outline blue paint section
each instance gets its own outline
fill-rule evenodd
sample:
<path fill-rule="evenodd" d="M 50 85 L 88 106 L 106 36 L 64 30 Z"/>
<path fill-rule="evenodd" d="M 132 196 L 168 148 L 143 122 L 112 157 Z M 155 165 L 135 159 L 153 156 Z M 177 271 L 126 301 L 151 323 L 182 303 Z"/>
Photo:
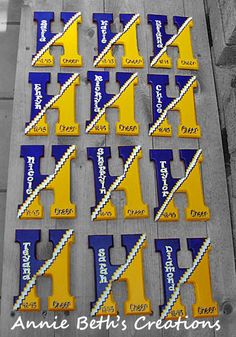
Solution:
<path fill-rule="evenodd" d="M 119 15 L 120 21 L 123 25 L 124 26 L 128 24 L 132 19 L 135 15 L 134 13 L 130 14 L 124 13 L 126 14 L 121 14 Z"/>
<path fill-rule="evenodd" d="M 167 75 L 162 75 L 148 74 L 148 84 L 150 84 L 152 88 L 152 103 L 153 119 L 153 123 L 149 125 L 150 129 L 160 117 L 163 112 L 170 103 L 171 103 L 173 99 L 167 96 L 166 92 L 166 88 L 169 84 L 169 76 Z"/>
<path fill-rule="evenodd" d="M 24 172 L 24 182 L 23 203 L 27 198 L 36 188 L 46 177 L 46 175 L 44 175 L 40 174 L 40 159 L 45 156 L 44 155 L 44 146 L 42 145 L 22 145 L 21 148 L 21 157 L 24 158 L 25 163 Z M 32 191 L 31 193 L 29 192 Z"/>
<path fill-rule="evenodd" d="M 112 94 L 107 94 L 106 91 L 106 83 L 109 82 L 109 72 L 106 71 L 102 72 L 93 71 L 89 71 L 87 77 L 87 78 L 91 85 L 91 119 L 85 123 L 87 127 L 94 119 L 99 112 L 104 107 L 106 103 L 110 101 L 114 95 Z"/>
<path fill-rule="evenodd" d="M 100 54 L 110 41 L 116 34 L 111 32 L 110 26 L 113 22 L 113 14 L 107 13 L 94 13 L 93 16 L 93 20 L 97 25 L 98 48 L 98 54 Z M 95 61 L 96 57 L 96 55 L 94 58 Z"/>
<path fill-rule="evenodd" d="M 154 209 L 154 214 L 156 215 L 162 206 L 171 191 L 175 185 L 182 177 L 177 178 L 173 178 L 171 172 L 171 161 L 173 161 L 173 150 L 150 150 L 150 160 L 154 162 L 155 166 L 156 176 L 157 181 L 158 201 L 158 207 Z M 198 150 L 180 150 L 179 152 L 180 158 L 183 162 L 186 171 Z"/>
<path fill-rule="evenodd" d="M 175 75 L 176 84 L 178 85 L 180 92 L 183 89 L 192 78 L 192 76 L 188 76 L 178 75 L 176 77 Z"/>
<path fill-rule="evenodd" d="M 51 77 L 51 73 L 37 72 L 30 72 L 28 82 L 31 83 L 32 87 L 31 102 L 31 114 L 30 121 L 32 121 L 39 113 L 44 107 L 53 97 L 53 95 L 48 95 L 47 92 L 47 87 L 50 82 Z M 26 123 L 26 127 L 27 127 L 29 123 Z"/>
<path fill-rule="evenodd" d="M 40 242 L 41 238 L 41 230 L 16 230 L 16 234 L 15 241 L 20 244 L 20 268 L 19 291 L 19 295 L 14 297 L 14 303 L 16 302 L 19 296 L 24 289 L 27 284 L 43 265 L 47 260 L 40 260 L 36 258 L 37 252 L 36 247 L 38 242 Z M 53 245 L 53 250 L 60 241 L 67 230 L 49 230 L 49 240 Z"/>
<path fill-rule="evenodd" d="M 180 157 L 180 158 L 183 162 L 184 163 L 185 171 L 189 166 L 190 164 L 197 152 L 197 150 L 193 149 L 188 149 L 186 150 L 181 150 L 179 151 Z"/>
<path fill-rule="evenodd" d="M 89 248 L 93 249 L 94 257 L 95 282 L 95 301 L 91 303 L 91 308 L 93 308 L 97 301 L 100 297 L 106 288 L 111 278 L 114 273 L 121 265 L 112 265 L 110 261 L 110 248 L 114 247 L 113 240 L 113 235 L 93 235 L 88 237 L 88 242 Z M 126 250 L 126 257 L 127 257 L 140 238 L 142 234 L 138 234 L 134 235 L 130 234 L 131 235 L 122 235 L 121 238 L 122 245 Z"/>
<path fill-rule="evenodd" d="M 167 34 L 165 30 L 165 26 L 166 26 L 168 22 L 167 20 L 167 16 L 163 15 L 148 14 L 148 23 L 152 25 L 153 44 L 154 56 L 150 57 L 150 61 L 161 51 L 167 42 L 172 36 L 171 34 Z"/>
<path fill-rule="evenodd" d="M 91 148 L 87 148 L 87 156 L 90 161 L 91 159 L 93 163 L 94 175 L 94 181 L 95 189 L 96 205 L 98 205 L 105 195 L 114 181 L 116 180 L 118 176 L 111 176 L 109 173 L 109 167 L 108 162 L 111 157 L 111 147 L 93 147 Z M 125 146 L 121 147 L 118 147 L 119 153 L 119 157 L 122 158 L 124 163 L 125 163 L 131 154 L 135 147 L 136 146 Z M 96 206 L 91 208 L 91 214 L 96 207 Z"/>
<path fill-rule="evenodd" d="M 189 238 L 188 240 L 187 238 L 187 242 L 188 250 L 190 250 L 192 252 L 192 256 L 193 260 L 196 258 L 205 240 L 205 238 L 201 238 L 195 239 Z"/>
<path fill-rule="evenodd" d="M 60 17 L 62 22 L 65 24 L 67 24 L 67 23 L 73 16 L 77 14 L 77 12 L 61 12 L 61 13 Z"/>
<path fill-rule="evenodd" d="M 173 16 L 173 21 L 176 26 L 177 26 L 178 30 L 182 27 L 189 18 L 190 17 L 178 16 Z"/>
<path fill-rule="evenodd" d="M 119 84 L 121 88 L 134 74 L 135 73 L 123 72 L 117 72 L 116 75 L 116 80 Z"/>
<path fill-rule="evenodd" d="M 54 12 L 34 12 L 34 19 L 37 23 L 37 34 L 36 51 L 38 52 L 53 38 L 56 34 L 51 32 L 51 24 L 53 20 L 54 22 Z"/>
<path fill-rule="evenodd" d="M 52 145 L 52 157 L 56 158 L 55 159 L 56 164 L 58 163 L 70 147 L 72 145 Z"/>

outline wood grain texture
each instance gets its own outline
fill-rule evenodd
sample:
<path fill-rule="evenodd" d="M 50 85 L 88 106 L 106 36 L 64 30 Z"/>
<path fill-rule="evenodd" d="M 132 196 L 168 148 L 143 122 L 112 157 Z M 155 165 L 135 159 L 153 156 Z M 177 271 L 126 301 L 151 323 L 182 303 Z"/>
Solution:
<path fill-rule="evenodd" d="M 12 115 L 13 101 L 11 100 L 0 100 L 0 129 L 1 141 L 0 156 L 2 159 L 0 163 L 0 189 L 1 191 L 5 191 L 7 187 L 8 165 L 9 158 L 10 144 L 10 133 L 11 127 Z"/>
<path fill-rule="evenodd" d="M 61 228 L 74 228 L 76 233 L 76 241 L 71 252 L 71 293 L 77 297 L 77 310 L 68 315 L 49 313 L 45 301 L 50 291 L 50 281 L 41 279 L 39 283 L 39 293 L 42 298 L 42 309 L 40 313 L 22 314 L 23 320 L 32 319 L 36 321 L 43 319 L 51 320 L 56 316 L 67 319 L 71 326 L 66 330 L 51 331 L 43 332 L 45 336 L 105 336 L 118 337 L 123 333 L 119 330 L 95 330 L 79 331 L 75 329 L 76 318 L 83 315 L 89 316 L 90 302 L 94 300 L 94 275 L 92 251 L 88 249 L 88 235 L 97 234 L 113 234 L 115 247 L 112 251 L 112 263 L 123 263 L 125 259 L 124 249 L 120 245 L 121 234 L 136 233 L 148 233 L 148 247 L 144 252 L 145 288 L 147 297 L 151 299 L 153 312 L 149 320 L 157 320 L 159 316 L 159 306 L 163 301 L 162 276 L 160 257 L 154 250 L 154 238 L 180 238 L 182 250 L 178 260 L 182 267 L 191 267 L 191 260 L 186 244 L 186 238 L 203 237 L 210 236 L 213 248 L 210 258 L 213 294 L 222 309 L 225 302 L 230 303 L 235 308 L 236 297 L 235 282 L 235 274 L 229 206 L 217 105 L 208 39 L 206 28 L 203 0 L 150 1 L 136 0 L 55 0 L 31 0 L 23 7 L 22 14 L 15 94 L 9 170 L 6 227 L 4 239 L 4 253 L 1 324 L 1 336 L 42 336 L 41 330 L 9 331 L 19 314 L 11 316 L 13 296 L 18 293 L 19 246 L 14 243 L 15 229 L 42 229 L 42 242 L 39 246 L 38 258 L 49 258 L 51 250 L 48 244 L 48 229 Z M 62 28 L 58 20 L 60 11 L 82 11 L 83 21 L 79 28 L 79 48 L 83 58 L 83 68 L 70 68 L 69 72 L 78 71 L 81 75 L 81 82 L 77 96 L 77 119 L 81 127 L 81 135 L 77 137 L 55 137 L 53 127 L 57 116 L 55 111 L 47 116 L 51 129 L 50 137 L 24 137 L 24 124 L 29 118 L 31 88 L 28 82 L 28 71 L 52 71 L 52 82 L 49 87 L 51 93 L 57 93 L 56 73 L 69 71 L 59 66 L 59 57 L 55 57 L 56 65 L 51 69 L 32 69 L 30 65 L 31 57 L 35 50 L 35 27 L 32 13 L 36 10 L 47 10 L 54 11 L 56 20 L 52 28 L 59 32 Z M 114 13 L 114 29 L 119 30 L 119 13 L 141 13 L 141 24 L 138 28 L 139 49 L 145 60 L 145 69 L 138 70 L 139 82 L 136 91 L 136 118 L 140 125 L 140 135 L 135 137 L 121 137 L 115 135 L 115 124 L 118 114 L 114 109 L 107 110 L 107 118 L 110 123 L 111 135 L 105 136 L 86 135 L 84 131 L 85 121 L 90 117 L 90 86 L 86 79 L 88 70 L 94 70 L 92 63 L 97 47 L 96 25 L 92 21 L 92 13 L 105 11 Z M 175 66 L 171 70 L 153 69 L 149 68 L 149 58 L 152 53 L 152 43 L 151 28 L 147 23 L 148 13 L 167 14 L 169 21 L 168 32 L 175 32 L 175 28 L 171 22 L 173 15 L 193 16 L 195 25 L 192 31 L 194 51 L 199 60 L 200 69 L 197 73 L 199 87 L 196 93 L 197 116 L 203 135 L 200 140 L 182 139 L 177 138 L 178 114 L 171 114 L 169 120 L 173 126 L 173 138 L 152 138 L 148 136 L 148 124 L 152 121 L 151 108 L 151 91 L 147 83 L 147 73 L 169 74 L 171 79 L 168 94 L 174 96 L 179 93 L 174 84 L 174 74 L 188 74 L 192 72 L 177 70 Z M 75 144 L 78 149 L 77 159 L 72 161 L 72 201 L 76 203 L 78 216 L 75 220 L 52 220 L 49 216 L 49 206 L 52 200 L 52 192 L 41 192 L 42 200 L 45 210 L 45 218 L 41 221 L 20 221 L 16 219 L 16 207 L 22 200 L 23 172 L 23 161 L 20 157 L 20 147 L 24 144 L 45 144 L 45 157 L 42 161 L 42 172 L 51 173 L 54 164 L 51 158 L 51 144 Z M 112 147 L 112 158 L 109 163 L 110 174 L 119 175 L 122 171 L 122 164 L 118 156 L 118 145 L 143 145 L 143 158 L 140 162 L 140 173 L 144 200 L 149 206 L 150 218 L 142 220 L 123 220 L 124 192 L 113 192 L 112 199 L 117 208 L 118 217 L 116 221 L 90 222 L 90 208 L 95 202 L 92 163 L 87 160 L 87 147 L 103 145 Z M 158 203 L 153 163 L 149 159 L 150 148 L 174 150 L 173 176 L 181 176 L 184 172 L 177 154 L 179 149 L 202 148 L 204 156 L 202 175 L 206 201 L 211 210 L 212 217 L 209 222 L 186 222 L 184 216 L 186 197 L 179 194 L 174 198 L 180 212 L 180 221 L 176 223 L 153 223 L 153 209 Z M 220 332 L 205 330 L 158 331 L 154 330 L 135 331 L 132 325 L 136 317 L 125 317 L 129 327 L 124 336 L 159 336 L 170 337 L 179 336 L 190 337 L 201 336 L 205 337 L 222 336 L 226 337 L 234 335 L 235 309 L 233 314 L 227 315 L 221 310 L 220 317 L 222 328 Z M 107 87 L 108 92 L 115 93 L 118 89 L 115 79 L 115 72 L 125 70 L 120 67 L 120 57 L 123 52 L 122 47 L 117 47 L 115 53 L 117 57 L 117 69 L 110 69 L 110 83 Z M 123 318 L 123 303 L 127 295 L 125 284 L 115 284 L 113 288 L 121 317 Z M 191 318 L 191 306 L 194 300 L 194 291 L 189 285 L 182 288 L 182 299 Z M 168 53 L 176 60 L 178 51 L 171 49 Z M 60 55 L 60 48 L 54 48 L 53 52 L 56 56 Z M 133 73 L 137 70 L 127 69 Z"/>
<path fill-rule="evenodd" d="M 0 99 L 12 99 L 14 94 L 15 72 L 16 62 L 15 62 L 17 54 L 18 47 L 19 29 L 19 25 L 12 25 L 8 24 L 5 31 L 0 32 L 1 57 L 0 72 Z M 0 22 L 1 26 L 3 24 Z M 11 69 L 11 71 L 8 70 Z"/>

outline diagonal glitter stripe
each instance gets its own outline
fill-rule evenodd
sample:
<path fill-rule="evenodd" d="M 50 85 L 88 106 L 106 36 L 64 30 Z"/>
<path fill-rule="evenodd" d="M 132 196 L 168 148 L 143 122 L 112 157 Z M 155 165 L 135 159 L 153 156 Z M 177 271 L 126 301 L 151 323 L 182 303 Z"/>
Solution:
<path fill-rule="evenodd" d="M 113 274 L 106 288 L 103 292 L 91 311 L 91 316 L 95 316 L 98 311 L 106 300 L 112 289 L 112 284 L 113 282 L 118 280 L 121 276 L 127 269 L 130 265 L 138 252 L 146 240 L 146 234 L 143 234 L 132 249 L 128 256 L 126 261 L 125 264 L 121 265 Z"/>
<path fill-rule="evenodd" d="M 182 89 L 180 92 L 180 94 L 177 98 L 173 99 L 171 103 L 166 107 L 152 127 L 150 128 L 149 132 L 149 136 L 153 135 L 153 134 L 155 131 L 162 123 L 166 117 L 169 110 L 172 110 L 183 97 L 186 93 L 189 90 L 196 80 L 196 76 L 192 76 L 190 80 L 187 83 Z"/>
<path fill-rule="evenodd" d="M 162 55 L 167 51 L 167 47 L 171 45 L 182 32 L 188 24 L 192 21 L 192 17 L 189 17 L 180 28 L 177 33 L 172 36 L 166 43 L 165 45 L 160 51 L 153 59 L 151 63 L 151 67 L 153 67 L 157 62 Z"/>
<path fill-rule="evenodd" d="M 19 309 L 22 303 L 35 284 L 38 276 L 43 276 L 45 273 L 50 267 L 56 259 L 59 254 L 64 247 L 65 245 L 72 236 L 74 234 L 74 230 L 67 230 L 60 241 L 55 248 L 53 252 L 52 258 L 47 260 L 43 265 L 36 273 L 27 284 L 24 289 L 21 293 L 13 307 L 13 311 L 14 309 L 15 311 Z"/>
<path fill-rule="evenodd" d="M 49 108 L 60 98 L 71 84 L 80 76 L 78 73 L 74 73 L 61 87 L 59 94 L 54 96 L 53 97 L 43 108 L 34 118 L 27 126 L 25 129 L 25 135 L 27 135 L 32 128 L 37 124 L 46 113 Z"/>
<path fill-rule="evenodd" d="M 113 96 L 110 101 L 105 104 L 104 106 L 99 112 L 91 122 L 86 128 L 86 133 L 89 133 L 91 130 L 101 118 L 105 113 L 107 108 L 108 108 L 118 100 L 118 99 L 122 94 L 131 84 L 138 76 L 138 73 L 135 73 L 130 77 L 120 89 L 119 93 Z"/>
<path fill-rule="evenodd" d="M 179 179 L 170 192 L 168 196 L 158 212 L 157 213 L 155 217 L 155 221 L 158 221 L 164 211 L 172 199 L 174 194 L 180 187 L 185 181 L 188 177 L 196 165 L 200 156 L 201 156 L 202 152 L 201 148 L 200 150 L 197 151 L 187 169 L 183 178 Z"/>
<path fill-rule="evenodd" d="M 16 217 L 20 218 L 25 211 L 33 201 L 40 192 L 42 190 L 52 181 L 61 169 L 65 163 L 66 161 L 75 150 L 76 149 L 75 145 L 73 145 L 68 148 L 68 149 L 57 164 L 56 165 L 54 173 L 46 177 L 36 188 L 29 196 L 21 206 L 19 210 L 18 211 L 18 216 Z"/>
<path fill-rule="evenodd" d="M 57 34 L 53 37 L 52 38 L 41 50 L 37 52 L 37 53 L 34 57 L 32 61 L 32 66 L 34 66 L 37 61 L 50 47 L 50 46 L 54 44 L 54 42 L 64 35 L 64 34 L 68 29 L 76 20 L 78 18 L 81 16 L 81 12 L 79 12 L 72 16 L 71 18 L 65 25 L 63 30 L 64 31 Z"/>
<path fill-rule="evenodd" d="M 201 261 L 206 252 L 210 245 L 210 238 L 206 239 L 199 251 L 195 259 L 194 259 L 192 267 L 187 269 L 186 271 L 180 279 L 176 286 L 175 290 L 171 296 L 164 310 L 162 311 L 160 319 L 165 319 L 168 314 L 173 306 L 177 299 L 180 294 L 180 286 L 184 284 L 189 278 L 195 270 Z"/>
<path fill-rule="evenodd" d="M 118 187 L 125 178 L 128 171 L 132 163 L 136 157 L 137 155 L 141 150 L 141 146 L 139 145 L 135 147 L 130 156 L 125 163 L 124 168 L 124 173 L 120 176 L 118 176 L 116 180 L 112 183 L 109 189 L 106 194 L 96 207 L 91 216 L 91 219 L 92 221 L 96 219 L 100 211 L 105 205 L 111 197 L 111 193 Z"/>
<path fill-rule="evenodd" d="M 130 27 L 134 24 L 137 19 L 139 19 L 140 15 L 141 14 L 137 14 L 132 17 L 132 18 L 125 26 L 123 31 L 118 33 L 111 39 L 107 45 L 103 50 L 97 57 L 93 65 L 96 66 L 101 60 L 109 51 L 112 47 L 115 42 L 119 40 L 120 37 L 128 31 Z"/>

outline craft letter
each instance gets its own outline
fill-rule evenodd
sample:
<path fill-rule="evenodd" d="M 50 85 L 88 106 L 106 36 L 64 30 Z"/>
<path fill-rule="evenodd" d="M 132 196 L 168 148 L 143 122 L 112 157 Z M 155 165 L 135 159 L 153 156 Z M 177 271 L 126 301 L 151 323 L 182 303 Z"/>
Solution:
<path fill-rule="evenodd" d="M 193 26 L 193 21 L 191 17 L 174 16 L 173 21 L 177 28 L 177 33 L 172 35 L 173 34 L 167 34 L 165 30 L 165 26 L 167 25 L 167 16 L 161 15 L 150 14 L 148 17 L 148 22 L 152 27 L 153 38 L 154 54 L 150 59 L 152 67 L 159 68 L 172 68 L 172 61 L 167 52 L 167 47 L 178 47 L 179 53 L 179 57 L 177 61 L 177 65 L 178 69 L 194 70 L 198 70 L 198 60 L 194 57 L 192 48 L 191 35 L 191 29 Z"/>
<path fill-rule="evenodd" d="M 57 109 L 59 118 L 56 127 L 56 136 L 79 136 L 79 125 L 76 121 L 76 88 L 80 83 L 79 74 L 61 73 L 58 74 L 58 81 L 61 87 L 59 93 L 55 95 L 47 95 L 47 86 L 50 81 L 51 76 L 50 73 L 32 72 L 29 75 L 29 81 L 32 85 L 32 90 L 31 113 L 30 122 L 26 123 L 25 134 L 29 136 L 47 136 L 49 133 L 49 128 L 46 119 L 46 115 L 49 109 Z"/>
<path fill-rule="evenodd" d="M 113 24 L 113 14 L 105 13 L 93 13 L 93 21 L 97 23 L 98 46 L 98 55 L 94 59 L 94 67 L 107 68 L 116 67 L 116 60 L 113 54 L 113 47 L 116 45 L 124 45 L 124 55 L 122 58 L 122 67 L 127 68 L 144 68 L 144 62 L 143 58 L 139 53 L 137 39 L 137 27 L 140 23 L 140 14 L 120 14 L 120 21 L 123 25 L 123 31 L 118 33 L 113 33 L 111 30 L 111 24 Z"/>
<path fill-rule="evenodd" d="M 179 96 L 175 98 L 171 98 L 167 96 L 166 91 L 169 81 L 169 75 L 160 75 L 152 74 L 148 76 L 148 82 L 152 87 L 152 100 L 153 120 L 153 124 L 150 125 L 149 134 L 151 136 L 163 136 L 170 137 L 172 134 L 172 128 L 167 119 L 168 112 L 172 110 L 176 110 L 180 112 L 180 124 L 178 128 L 178 136 L 185 138 L 200 138 L 201 134 L 200 126 L 197 124 L 194 91 L 197 86 L 196 76 L 175 76 L 175 79 L 180 91 Z"/>
<path fill-rule="evenodd" d="M 51 33 L 51 24 L 54 19 L 54 12 L 34 12 L 34 19 L 37 23 L 37 30 L 36 53 L 33 57 L 32 62 L 32 66 L 46 67 L 50 67 L 54 66 L 54 56 L 51 55 L 50 48 L 53 46 L 63 46 L 63 55 L 60 56 L 60 66 L 65 67 L 82 67 L 82 57 L 78 53 L 78 26 L 82 21 L 81 12 L 61 12 L 61 20 L 64 24 L 64 28 L 63 32 L 57 33 Z"/>
<path fill-rule="evenodd" d="M 210 213 L 209 208 L 205 205 L 204 198 L 201 175 L 201 164 L 203 160 L 202 150 L 180 150 L 179 155 L 184 164 L 185 170 L 185 175 L 181 178 L 173 178 L 171 174 L 171 168 L 170 164 L 173 159 L 173 150 L 150 150 L 150 158 L 155 164 L 157 182 L 158 198 L 159 203 L 158 207 L 154 209 L 155 217 L 155 221 L 178 221 L 179 217 L 178 210 L 175 205 L 173 197 L 175 193 L 186 193 L 188 206 L 185 211 L 186 219 L 190 221 L 208 221 L 210 218 Z"/>
<path fill-rule="evenodd" d="M 117 315 L 117 306 L 112 295 L 112 284 L 116 281 L 118 282 L 125 281 L 127 285 L 128 298 L 125 302 L 124 307 L 124 311 L 126 315 L 137 315 L 152 314 L 150 301 L 145 297 L 143 267 L 143 249 L 147 247 L 146 236 L 145 234 L 139 234 L 135 235 L 121 235 L 122 246 L 126 248 L 126 260 L 124 264 L 120 265 L 112 265 L 110 261 L 110 250 L 113 246 L 113 236 L 107 235 L 89 236 L 89 248 L 93 248 L 94 256 L 95 282 L 95 293 L 96 295 L 95 302 L 91 303 L 91 315 L 94 316 L 110 315 L 112 316 Z"/>
<path fill-rule="evenodd" d="M 120 86 L 120 91 L 116 94 L 106 94 L 106 84 L 109 80 L 109 72 L 100 72 L 88 71 L 88 79 L 91 84 L 91 119 L 86 124 L 86 132 L 90 134 L 109 134 L 109 124 L 106 120 L 106 108 L 117 108 L 119 112 L 119 122 L 116 123 L 116 134 L 121 135 L 139 135 L 139 126 L 135 119 L 135 104 L 134 97 L 135 87 L 138 83 L 138 78 L 137 74 L 128 73 L 122 72 L 116 73 L 116 79 Z"/>
<path fill-rule="evenodd" d="M 52 257 L 47 260 L 38 260 L 36 256 L 36 245 L 40 240 L 41 230 L 16 230 L 16 240 L 20 245 L 20 272 L 19 295 L 14 298 L 14 305 L 13 309 L 19 311 L 40 311 L 40 299 L 37 294 L 37 277 L 50 277 L 52 284 L 52 294 L 48 299 L 48 310 L 53 311 L 68 311 L 75 310 L 75 297 L 70 294 L 70 252 L 71 246 L 74 242 L 74 235 L 73 230 L 49 230 L 49 240 L 53 245 L 53 250 Z"/>
<path fill-rule="evenodd" d="M 124 208 L 124 216 L 126 219 L 139 218 L 144 218 L 148 217 L 148 206 L 143 202 L 141 188 L 139 172 L 139 166 L 138 162 L 142 157 L 142 151 L 140 146 L 124 146 L 119 148 L 119 156 L 123 159 L 124 165 L 124 170 L 122 175 L 118 176 L 112 176 L 109 174 L 108 161 L 111 156 L 111 152 L 109 147 L 93 148 L 87 148 L 88 159 L 93 161 L 96 204 L 96 206 L 91 208 L 91 220 L 111 220 L 116 219 L 116 210 L 111 201 L 111 194 L 115 191 L 124 191 L 126 196 L 126 204 Z"/>
<path fill-rule="evenodd" d="M 185 318 L 186 314 L 186 309 L 181 300 L 181 286 L 185 284 L 192 284 L 195 291 L 195 303 L 192 305 L 193 317 L 197 318 L 208 317 L 218 317 L 218 306 L 217 302 L 213 300 L 212 293 L 210 270 L 209 255 L 211 248 L 210 240 L 203 238 L 192 239 L 187 239 L 188 250 L 191 250 L 193 263 L 190 268 L 178 268 L 177 254 L 180 250 L 180 239 L 163 239 L 155 240 L 155 244 L 156 252 L 160 252 L 161 256 L 163 277 L 164 297 L 164 304 L 160 306 L 161 315 L 161 319 L 177 319 L 181 317 Z"/>
<path fill-rule="evenodd" d="M 40 172 L 40 158 L 44 156 L 44 145 L 23 145 L 21 148 L 21 157 L 23 157 L 25 162 L 23 203 L 18 208 L 18 218 L 23 219 L 39 219 L 43 218 L 43 208 L 40 202 L 40 192 L 43 190 L 53 190 L 54 194 L 54 202 L 51 206 L 50 214 L 52 218 L 75 218 L 76 214 L 76 209 L 75 205 L 71 203 L 70 199 L 71 165 L 71 160 L 76 157 L 76 149 L 74 145 L 71 146 L 67 145 L 56 145 L 52 146 L 52 155 L 55 159 L 56 163 L 54 172 L 49 175 L 42 175 Z"/>

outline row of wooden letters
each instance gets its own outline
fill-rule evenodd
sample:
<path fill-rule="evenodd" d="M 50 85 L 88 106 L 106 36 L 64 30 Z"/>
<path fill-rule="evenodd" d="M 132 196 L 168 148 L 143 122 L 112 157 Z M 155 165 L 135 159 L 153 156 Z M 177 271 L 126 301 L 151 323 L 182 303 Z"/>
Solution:
<path fill-rule="evenodd" d="M 38 260 L 36 256 L 36 246 L 40 240 L 41 230 L 16 230 L 16 240 L 20 245 L 20 271 L 19 294 L 14 300 L 14 310 L 25 311 L 40 311 L 40 299 L 37 294 L 37 280 L 39 276 L 50 277 L 52 281 L 52 293 L 48 300 L 48 309 L 52 311 L 70 311 L 76 309 L 75 298 L 70 292 L 70 252 L 75 239 L 74 230 L 49 230 L 49 239 L 53 246 L 52 258 L 45 260 Z M 137 315 L 152 314 L 151 301 L 145 296 L 144 277 L 143 251 L 147 246 L 147 234 L 130 234 L 121 236 L 121 242 L 126 251 L 125 263 L 118 265 L 110 264 L 110 250 L 113 246 L 113 235 L 88 235 L 88 247 L 94 251 L 95 301 L 91 303 L 91 316 L 112 315 L 117 315 L 118 311 L 117 305 L 112 295 L 112 286 L 114 282 L 126 281 L 128 297 L 125 302 L 124 311 L 127 315 Z M 187 246 L 192 256 L 193 265 L 188 268 L 179 268 L 177 255 L 180 250 L 180 239 L 157 239 L 154 243 L 156 252 L 160 253 L 161 258 L 164 302 L 160 307 L 160 319 L 175 319 L 186 316 L 186 308 L 181 302 L 181 286 L 187 284 L 193 285 L 195 292 L 195 302 L 192 307 L 194 317 L 200 318 L 205 317 L 214 317 L 218 315 L 218 303 L 213 300 L 211 282 L 209 254 L 211 250 L 211 244 L 209 238 L 192 238 L 187 240 Z"/>
<path fill-rule="evenodd" d="M 56 33 L 51 33 L 51 24 L 54 19 L 54 12 L 34 12 L 34 19 L 37 23 L 37 31 L 36 54 L 33 55 L 32 64 L 34 66 L 46 67 L 54 65 L 54 58 L 50 51 L 51 47 L 58 46 L 62 46 L 64 52 L 60 59 L 60 65 L 64 67 L 82 67 L 82 57 L 78 52 L 78 26 L 82 21 L 82 16 L 80 12 L 61 12 L 61 19 L 64 24 L 64 32 Z M 122 58 L 122 66 L 126 68 L 144 68 L 144 59 L 139 53 L 137 37 L 137 27 L 140 23 L 140 14 L 120 14 L 120 20 L 123 25 L 123 30 L 118 33 L 113 33 L 110 28 L 113 23 L 113 14 L 109 13 L 93 13 L 93 20 L 97 25 L 97 42 L 98 55 L 94 57 L 94 67 L 108 68 L 112 68 L 116 67 L 116 60 L 112 52 L 114 45 L 120 45 L 124 46 L 124 55 Z M 167 52 L 167 47 L 177 47 L 179 51 L 179 57 L 176 65 L 180 69 L 198 70 L 198 61 L 193 54 L 191 39 L 191 29 L 193 26 L 193 21 L 191 17 L 174 16 L 173 21 L 177 29 L 175 34 L 167 34 L 165 28 L 167 24 L 167 16 L 155 14 L 148 14 L 148 23 L 152 26 L 153 48 L 154 55 L 150 59 L 150 66 L 156 68 L 172 68 L 172 61 Z"/>
<path fill-rule="evenodd" d="M 72 145 L 52 145 L 52 154 L 56 163 L 54 173 L 47 175 L 40 173 L 40 160 L 44 155 L 44 145 L 23 145 L 21 149 L 21 155 L 24 159 L 25 165 L 24 171 L 23 202 L 18 209 L 18 218 L 23 219 L 38 219 L 43 218 L 43 210 L 40 200 L 40 191 L 50 189 L 54 191 L 54 202 L 51 208 L 51 218 L 76 218 L 76 206 L 71 201 L 71 160 L 76 158 L 76 147 Z M 87 158 L 92 161 L 94 174 L 95 206 L 91 208 L 91 220 L 116 220 L 116 209 L 111 200 L 112 193 L 116 191 L 124 191 L 126 196 L 126 203 L 124 209 L 124 215 L 125 219 L 144 218 L 149 217 L 149 207 L 143 200 L 139 169 L 139 161 L 142 157 L 142 146 L 122 146 L 117 149 L 124 165 L 122 174 L 117 176 L 111 176 L 109 172 L 109 160 L 111 156 L 111 147 L 93 147 L 87 148 Z M 201 174 L 201 164 L 203 160 L 202 150 L 192 149 L 179 150 L 179 157 L 183 164 L 185 173 L 182 177 L 173 178 L 171 171 L 171 163 L 173 159 L 173 150 L 150 150 L 150 159 L 154 164 L 156 174 L 158 198 L 158 205 L 154 210 L 154 221 L 179 221 L 179 213 L 174 203 L 174 195 L 179 192 L 187 194 L 188 206 L 185 211 L 186 219 L 192 221 L 206 221 L 210 219 L 210 209 L 205 205 Z"/>
<path fill-rule="evenodd" d="M 56 135 L 61 136 L 78 136 L 80 133 L 80 127 L 76 120 L 76 88 L 80 83 L 80 75 L 76 73 L 59 73 L 57 77 L 61 88 L 58 94 L 50 96 L 47 92 L 47 87 L 51 77 L 50 73 L 38 72 L 31 72 L 29 75 L 29 81 L 32 85 L 30 121 L 25 125 L 25 134 L 28 136 L 47 136 L 49 133 L 49 127 L 46 120 L 46 115 L 50 109 L 57 109 L 59 117 L 56 126 Z M 106 85 L 109 80 L 109 72 L 88 71 L 87 78 L 91 85 L 90 103 L 90 120 L 86 120 L 86 134 L 109 134 L 110 130 L 108 121 L 106 119 L 106 112 L 108 108 L 114 108 L 119 110 L 119 120 L 116 125 L 116 134 L 123 136 L 135 136 L 139 135 L 140 126 L 135 119 L 135 88 L 138 83 L 138 73 L 116 72 L 116 79 L 119 84 L 120 88 L 118 92 L 114 94 L 106 92 Z M 149 126 L 149 136 L 161 136 L 170 137 L 172 134 L 172 127 L 168 121 L 168 113 L 171 111 L 179 111 L 180 115 L 180 124 L 178 128 L 178 136 L 185 138 L 201 138 L 201 128 L 197 121 L 194 90 L 197 86 L 197 80 L 195 76 L 185 76 L 183 75 L 175 76 L 175 82 L 179 89 L 179 95 L 176 97 L 170 97 L 166 94 L 170 79 L 168 75 L 159 74 L 148 74 L 147 78 L 152 90 L 152 111 L 153 121 Z"/>

